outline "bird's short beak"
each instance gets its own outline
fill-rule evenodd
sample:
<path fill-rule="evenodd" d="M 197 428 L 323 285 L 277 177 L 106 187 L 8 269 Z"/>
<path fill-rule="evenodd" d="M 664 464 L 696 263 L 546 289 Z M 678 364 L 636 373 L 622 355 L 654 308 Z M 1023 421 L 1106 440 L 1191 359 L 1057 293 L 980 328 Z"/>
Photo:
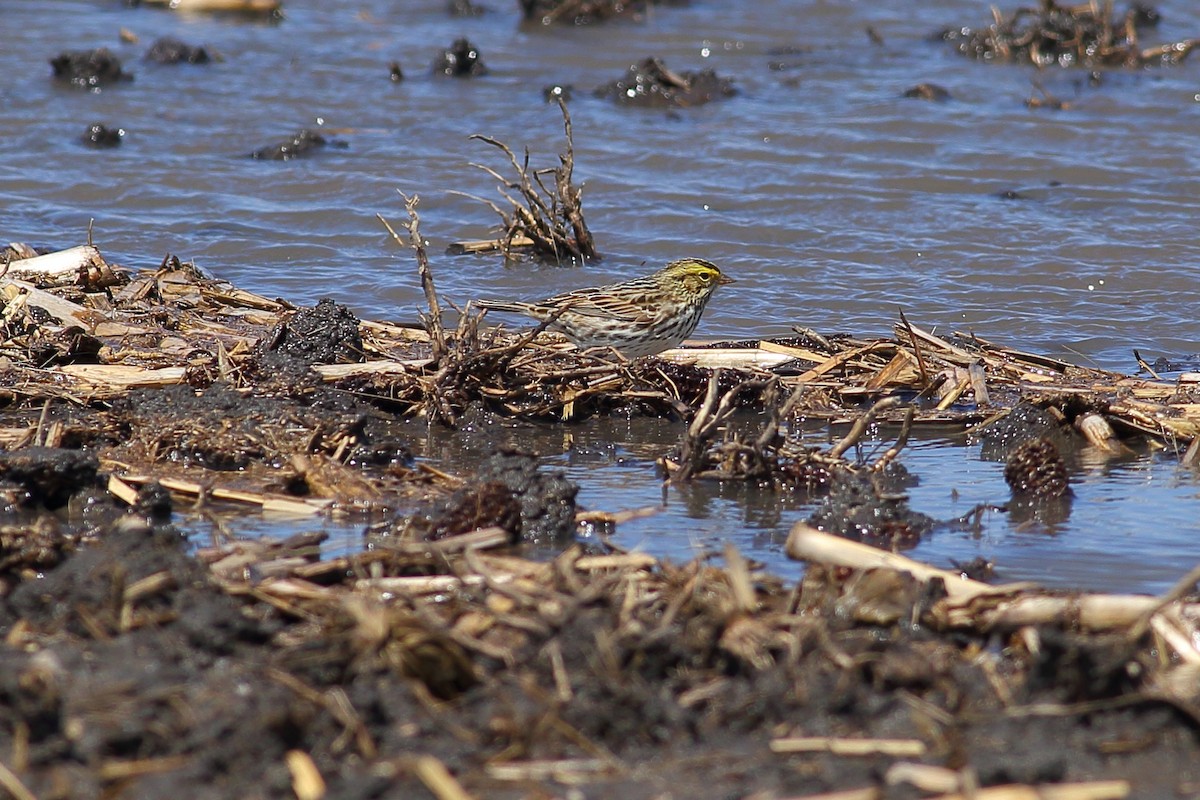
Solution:
<path fill-rule="evenodd" d="M 735 280 L 727 276 L 722 274 L 718 279 L 718 285 L 724 285 L 731 284 L 736 282 Z"/>

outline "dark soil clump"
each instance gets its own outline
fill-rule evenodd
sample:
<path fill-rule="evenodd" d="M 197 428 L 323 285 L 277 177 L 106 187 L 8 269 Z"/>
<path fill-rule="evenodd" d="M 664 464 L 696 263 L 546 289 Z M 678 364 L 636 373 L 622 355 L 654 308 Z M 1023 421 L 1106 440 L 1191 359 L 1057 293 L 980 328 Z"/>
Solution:
<path fill-rule="evenodd" d="M 808 520 L 813 526 L 851 539 L 864 542 L 889 550 L 915 547 L 933 527 L 933 519 L 910 508 L 901 489 L 907 476 L 894 464 L 889 467 L 889 474 L 853 471 L 844 469 L 833 471 L 825 500 Z"/>
<path fill-rule="evenodd" d="M 537 458 L 530 454 L 510 451 L 495 453 L 484 460 L 477 471 L 476 478 L 486 484 L 493 482 L 507 488 L 519 500 L 520 538 L 528 542 L 548 543 L 569 541 L 575 534 L 575 497 L 580 487 L 568 479 L 561 471 L 544 472 L 539 469 Z"/>
<path fill-rule="evenodd" d="M 55 79 L 79 88 L 97 90 L 104 86 L 132 80 L 133 76 L 123 70 L 121 61 L 106 48 L 100 48 L 95 50 L 66 52 L 56 57 L 50 61 Z"/>
<path fill-rule="evenodd" d="M 263 341 L 260 353 L 273 352 L 299 364 L 309 366 L 317 364 L 358 363 L 364 360 L 363 344 L 358 318 L 344 305 L 325 297 L 315 307 L 302 309 L 274 328 Z"/>
<path fill-rule="evenodd" d="M 111 128 L 100 123 L 96 123 L 89 126 L 81 138 L 85 145 L 99 149 L 114 148 L 121 144 L 126 131 L 120 128 Z"/>
<path fill-rule="evenodd" d="M 653 108 L 682 108 L 695 106 L 730 97 L 737 94 L 731 80 L 719 77 L 712 69 L 679 73 L 669 70 L 659 58 L 648 58 L 631 66 L 625 76 L 596 89 L 595 93 L 598 97 L 611 99 L 619 104 Z"/>
<path fill-rule="evenodd" d="M 56 448 L 30 447 L 14 452 L 0 452 L 0 496 L 9 495 L 9 502 L 19 505 L 40 507 L 52 510 L 62 507 L 78 491 L 97 486 L 99 463 L 95 456 L 82 451 Z"/>
<path fill-rule="evenodd" d="M 982 440 L 981 457 L 988 460 L 1006 461 L 1016 449 L 1031 440 L 1044 438 L 1059 446 L 1068 446 L 1071 436 L 1070 431 L 1064 427 L 1059 417 L 1040 407 L 1026 401 L 1015 406 L 1006 415 L 976 432 Z"/>
<path fill-rule="evenodd" d="M 329 146 L 340 148 L 345 148 L 345 143 L 334 140 L 328 140 L 320 134 L 309 129 L 303 129 L 289 139 L 272 145 L 265 146 L 254 151 L 250 154 L 251 158 L 258 160 L 286 161 L 311 155 L 316 151 Z"/>
<path fill-rule="evenodd" d="M 163 64 L 187 63 L 192 64 L 206 64 L 214 60 L 212 56 L 207 49 L 201 46 L 191 46 L 175 38 L 165 37 L 155 41 L 144 56 L 145 61 Z"/>
<path fill-rule="evenodd" d="M 586 25 L 626 16 L 641 17 L 651 5 L 687 5 L 689 0 L 670 0 L 661 3 L 654 0 L 519 0 L 525 20 L 545 25 L 558 24 Z"/>
<path fill-rule="evenodd" d="M 459 38 L 451 46 L 442 52 L 434 62 L 433 69 L 435 73 L 458 78 L 471 78 L 486 75 L 488 71 L 477 48 L 467 38 Z"/>
<path fill-rule="evenodd" d="M 404 519 L 396 527 L 396 533 L 405 539 L 414 538 L 420 541 L 434 541 L 488 527 L 499 527 L 510 533 L 514 542 L 522 531 L 521 503 L 508 487 L 496 481 L 484 481 L 458 489 L 448 497 L 431 503 L 429 508 Z"/>

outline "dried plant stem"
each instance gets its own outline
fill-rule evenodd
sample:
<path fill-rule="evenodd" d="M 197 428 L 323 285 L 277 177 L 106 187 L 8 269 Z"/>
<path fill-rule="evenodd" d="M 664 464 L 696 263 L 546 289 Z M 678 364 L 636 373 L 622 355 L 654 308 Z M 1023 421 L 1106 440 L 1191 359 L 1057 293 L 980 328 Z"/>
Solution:
<path fill-rule="evenodd" d="M 857 419 L 851 429 L 841 441 L 830 451 L 829 455 L 834 458 L 839 458 L 860 440 L 874 421 L 877 414 L 895 407 L 901 404 L 902 400 L 897 397 L 888 397 L 877 402 L 864 414 Z"/>
<path fill-rule="evenodd" d="M 428 307 L 428 313 L 420 315 L 430 336 L 434 363 L 439 362 L 446 352 L 446 342 L 441 310 L 426 251 L 419 230 L 419 216 L 416 209 L 420 199 L 418 195 L 409 196 L 402 194 L 409 220 L 406 226 L 409 236 L 406 243 L 381 214 L 376 215 L 395 241 L 402 246 L 408 246 L 415 250 L 421 282 Z"/>

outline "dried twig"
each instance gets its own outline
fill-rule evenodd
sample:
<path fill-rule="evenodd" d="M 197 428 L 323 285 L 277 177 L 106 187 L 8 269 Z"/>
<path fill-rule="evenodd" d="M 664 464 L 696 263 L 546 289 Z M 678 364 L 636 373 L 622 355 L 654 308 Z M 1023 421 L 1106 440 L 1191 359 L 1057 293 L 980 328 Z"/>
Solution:
<path fill-rule="evenodd" d="M 410 246 L 415 251 L 422 287 L 428 306 L 428 313 L 422 313 L 421 318 L 430 336 L 433 350 L 433 360 L 439 363 L 446 352 L 446 342 L 441 309 L 429 264 L 428 257 L 419 229 L 419 216 L 416 210 L 420 200 L 419 195 L 408 196 L 401 193 L 409 219 L 407 225 L 408 239 L 405 243 L 382 215 L 376 215 L 398 244 Z"/>
<path fill-rule="evenodd" d="M 900 397 L 888 397 L 878 401 L 866 412 L 857 419 L 851 429 L 835 447 L 830 450 L 829 455 L 834 458 L 839 458 L 860 440 L 874 421 L 877 414 L 895 407 L 903 403 Z"/>

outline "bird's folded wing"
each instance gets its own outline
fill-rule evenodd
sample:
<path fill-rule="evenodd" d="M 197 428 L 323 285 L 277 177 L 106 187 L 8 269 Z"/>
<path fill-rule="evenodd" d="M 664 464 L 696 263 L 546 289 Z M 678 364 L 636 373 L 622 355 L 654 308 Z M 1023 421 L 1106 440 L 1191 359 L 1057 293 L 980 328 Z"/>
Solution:
<path fill-rule="evenodd" d="M 650 324 L 659 316 L 660 308 L 609 295 L 601 294 L 582 298 L 574 297 L 570 298 L 570 311 L 575 314 L 604 319 L 615 319 L 631 323 Z"/>

